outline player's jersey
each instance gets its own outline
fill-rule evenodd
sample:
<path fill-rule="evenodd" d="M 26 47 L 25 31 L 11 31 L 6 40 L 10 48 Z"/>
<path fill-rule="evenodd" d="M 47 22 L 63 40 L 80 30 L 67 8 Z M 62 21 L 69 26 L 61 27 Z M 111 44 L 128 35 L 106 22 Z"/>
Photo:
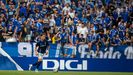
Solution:
<path fill-rule="evenodd" d="M 38 46 L 39 46 L 38 51 L 40 53 L 45 53 L 47 48 L 49 45 L 48 41 L 46 40 L 42 41 L 40 41 L 35 45 Z"/>

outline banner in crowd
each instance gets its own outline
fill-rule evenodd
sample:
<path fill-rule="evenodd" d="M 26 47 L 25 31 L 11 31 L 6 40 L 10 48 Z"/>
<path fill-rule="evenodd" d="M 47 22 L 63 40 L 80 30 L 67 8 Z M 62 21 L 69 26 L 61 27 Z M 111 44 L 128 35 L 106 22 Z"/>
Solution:
<path fill-rule="evenodd" d="M 106 47 L 101 47 L 99 51 L 99 57 L 96 58 L 104 59 L 133 59 L 133 46 L 120 45 L 122 46 L 118 46 L 110 47 L 112 46 Z M 2 43 L 0 44 L 2 49 L 12 57 L 34 57 L 36 56 L 34 52 L 35 47 L 36 43 L 26 43 L 22 42 L 24 43 Z M 96 50 L 95 52 L 96 48 L 94 45 L 93 47 L 90 51 L 88 48 L 88 45 L 78 45 L 75 47 L 76 46 L 72 46 L 66 45 L 64 48 L 65 52 L 68 56 L 67 58 L 71 57 L 71 55 L 76 55 L 76 58 L 95 58 L 94 55 L 95 57 L 96 52 Z M 50 48 L 49 53 L 48 55 L 45 55 L 45 57 L 55 58 L 56 57 L 60 57 L 61 51 L 61 45 L 59 44 L 50 44 Z"/>
<path fill-rule="evenodd" d="M 108 48 L 104 47 L 100 48 L 99 57 L 94 57 L 95 55 L 95 45 L 91 50 L 88 49 L 88 45 L 78 45 L 77 47 L 71 46 L 65 46 L 64 49 L 66 50 L 66 54 L 68 54 L 68 58 L 67 56 L 65 59 L 60 57 L 60 44 L 50 44 L 50 47 L 49 54 L 44 56 L 43 62 L 40 68 L 38 69 L 43 70 L 52 70 L 57 69 L 61 71 L 107 71 L 126 72 L 133 72 L 133 68 L 132 70 L 133 64 L 133 46 L 127 46 L 125 45 L 121 46 L 117 46 L 113 47 L 109 46 Z M 0 70 L 18 70 L 22 71 L 24 70 L 28 70 L 29 65 L 32 64 L 37 61 L 37 56 L 36 58 L 34 51 L 36 43 L 0 43 Z M 71 55 L 74 55 L 72 54 L 76 55 L 76 58 L 70 58 Z M 31 69 L 34 70 L 35 68 Z M 89 52 L 87 51 L 89 50 Z"/>

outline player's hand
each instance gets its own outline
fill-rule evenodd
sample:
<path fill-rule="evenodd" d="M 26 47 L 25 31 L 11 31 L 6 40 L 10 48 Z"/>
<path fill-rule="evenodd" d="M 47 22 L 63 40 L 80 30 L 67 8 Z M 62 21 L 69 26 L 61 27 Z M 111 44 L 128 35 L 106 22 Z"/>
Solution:
<path fill-rule="evenodd" d="M 48 55 L 48 51 L 47 49 L 45 54 Z"/>
<path fill-rule="evenodd" d="M 36 50 L 35 54 L 38 55 L 38 52 Z"/>
<path fill-rule="evenodd" d="M 48 55 L 48 52 L 46 52 L 46 55 Z"/>

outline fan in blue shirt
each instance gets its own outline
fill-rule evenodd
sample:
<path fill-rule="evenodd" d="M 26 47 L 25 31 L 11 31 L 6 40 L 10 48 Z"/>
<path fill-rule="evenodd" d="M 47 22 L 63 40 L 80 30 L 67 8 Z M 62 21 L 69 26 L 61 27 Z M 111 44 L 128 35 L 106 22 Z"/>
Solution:
<path fill-rule="evenodd" d="M 21 16 L 25 16 L 26 18 L 27 14 L 27 9 L 25 5 L 27 5 L 23 3 L 21 7 L 20 8 L 20 13 L 19 11 L 20 15 Z"/>
<path fill-rule="evenodd" d="M 122 22 L 119 22 L 118 27 L 119 31 L 119 35 L 122 40 L 125 34 L 126 28 L 126 26 L 124 26 L 124 21 L 120 21 Z"/>
<path fill-rule="evenodd" d="M 43 31 L 43 26 L 41 22 L 40 24 L 40 20 L 39 18 L 37 24 L 36 22 L 37 31 L 40 35 Z"/>
<path fill-rule="evenodd" d="M 118 14 L 114 9 L 112 16 L 113 14 L 113 17 L 116 21 L 118 17 Z"/>
<path fill-rule="evenodd" d="M 111 39 L 116 35 L 118 34 L 118 30 L 117 30 L 115 25 L 114 24 L 113 29 L 110 30 L 110 37 Z"/>
<path fill-rule="evenodd" d="M 116 35 L 114 39 L 113 40 L 115 46 L 120 45 L 121 45 L 121 41 L 122 42 L 119 36 L 120 35 Z"/>
<path fill-rule="evenodd" d="M 56 25 L 58 27 L 62 26 L 61 25 L 61 18 L 62 20 L 61 16 L 57 15 L 56 19 L 55 17 Z"/>
<path fill-rule="evenodd" d="M 124 9 L 124 11 L 120 13 L 121 16 L 125 23 L 126 22 L 127 22 L 129 18 L 129 16 L 128 12 Z"/>
<path fill-rule="evenodd" d="M 72 34 L 70 37 L 70 41 L 72 45 L 76 45 L 77 43 L 77 36 L 73 31 Z"/>

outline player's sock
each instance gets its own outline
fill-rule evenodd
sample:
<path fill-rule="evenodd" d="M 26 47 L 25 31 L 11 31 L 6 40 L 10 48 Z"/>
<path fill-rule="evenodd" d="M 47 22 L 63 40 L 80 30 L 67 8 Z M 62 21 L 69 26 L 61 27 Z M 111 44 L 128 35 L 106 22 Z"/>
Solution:
<path fill-rule="evenodd" d="M 32 65 L 34 66 L 38 66 L 36 65 L 40 62 L 37 61 L 37 62 Z"/>
<path fill-rule="evenodd" d="M 42 62 L 43 61 L 39 61 L 37 65 L 37 69 L 38 69 Z"/>

